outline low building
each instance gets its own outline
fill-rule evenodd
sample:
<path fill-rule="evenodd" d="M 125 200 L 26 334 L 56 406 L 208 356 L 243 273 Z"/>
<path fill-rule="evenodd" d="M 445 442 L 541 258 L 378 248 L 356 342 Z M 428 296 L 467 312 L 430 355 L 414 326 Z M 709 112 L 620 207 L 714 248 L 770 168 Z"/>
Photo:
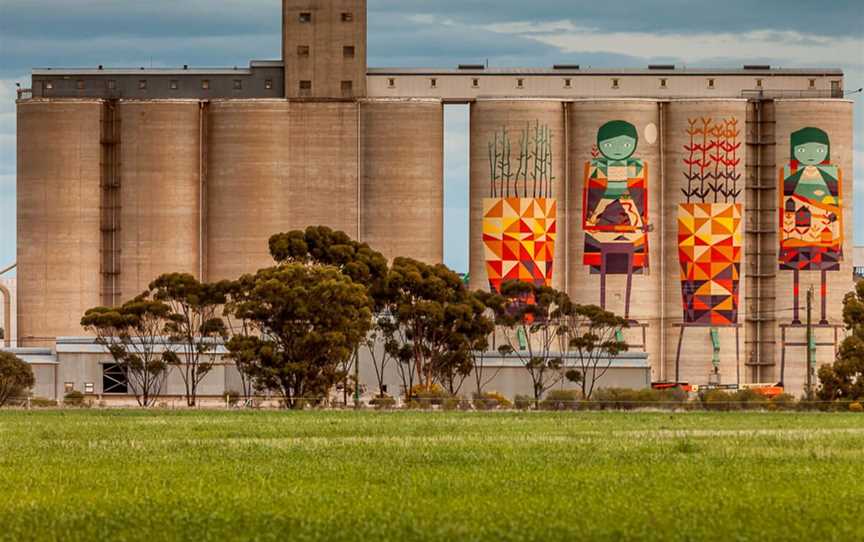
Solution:
<path fill-rule="evenodd" d="M 109 405 L 135 405 L 135 399 L 123 373 L 106 349 L 92 338 L 59 337 L 54 348 L 21 348 L 8 350 L 31 365 L 37 380 L 32 396 L 60 401 L 67 393 L 78 391 L 94 402 Z M 533 396 L 531 381 L 524 366 L 516 357 L 491 353 L 484 357 L 484 390 L 497 392 L 511 399 L 518 395 Z M 650 366 L 646 352 L 636 351 L 622 354 L 612 361 L 607 372 L 597 382 L 598 387 L 643 389 L 651 386 Z M 238 394 L 243 388 L 241 377 L 234 364 L 224 357 L 228 352 L 220 345 L 214 356 L 215 366 L 199 385 L 201 404 L 224 404 L 227 393 Z M 180 406 L 184 404 L 185 387 L 179 371 L 172 368 L 165 380 L 159 403 L 168 406 Z M 368 351 L 365 347 L 361 352 L 359 369 L 364 401 L 370 399 L 379 391 L 375 369 Z M 383 390 L 393 397 L 405 397 L 405 386 L 394 360 L 384 368 Z M 459 395 L 470 398 L 476 386 L 473 373 L 465 379 Z M 166 343 L 155 350 L 160 353 L 167 349 L 182 352 L 182 345 Z M 574 385 L 563 379 L 554 387 L 558 389 L 573 389 Z M 565 368 L 576 368 L 575 360 L 572 354 L 565 357 Z M 275 395 L 265 394 L 260 397 L 265 400 L 279 400 Z M 338 402 L 339 394 L 335 393 L 334 397 Z M 601 362 L 600 370 L 607 365 Z"/>

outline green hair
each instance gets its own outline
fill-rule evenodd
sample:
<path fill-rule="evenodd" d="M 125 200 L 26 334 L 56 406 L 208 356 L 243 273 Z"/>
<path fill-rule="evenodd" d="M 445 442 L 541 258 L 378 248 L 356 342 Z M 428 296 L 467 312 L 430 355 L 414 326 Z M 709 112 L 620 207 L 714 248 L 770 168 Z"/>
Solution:
<path fill-rule="evenodd" d="M 825 161 L 830 161 L 830 142 L 828 134 L 824 131 L 820 129 L 812 127 L 806 127 L 791 134 L 790 158 L 795 159 L 795 147 L 809 143 L 817 143 L 825 145 L 828 149 L 825 157 Z"/>
<path fill-rule="evenodd" d="M 603 141 L 615 138 L 621 136 L 627 136 L 632 138 L 636 141 L 636 145 L 638 145 L 638 133 L 636 128 L 630 123 L 625 121 L 618 120 L 608 122 L 599 128 L 597 140 L 598 145 Z"/>

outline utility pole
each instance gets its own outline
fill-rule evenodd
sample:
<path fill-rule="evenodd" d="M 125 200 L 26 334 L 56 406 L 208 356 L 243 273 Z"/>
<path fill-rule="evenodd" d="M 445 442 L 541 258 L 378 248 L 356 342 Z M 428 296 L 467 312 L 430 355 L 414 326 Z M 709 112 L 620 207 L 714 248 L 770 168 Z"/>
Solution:
<path fill-rule="evenodd" d="M 806 327 L 807 361 L 807 374 L 806 383 L 808 400 L 813 400 L 812 385 L 813 369 L 815 365 L 815 355 L 814 357 L 812 318 L 813 288 L 812 286 L 807 290 L 806 307 Z"/>

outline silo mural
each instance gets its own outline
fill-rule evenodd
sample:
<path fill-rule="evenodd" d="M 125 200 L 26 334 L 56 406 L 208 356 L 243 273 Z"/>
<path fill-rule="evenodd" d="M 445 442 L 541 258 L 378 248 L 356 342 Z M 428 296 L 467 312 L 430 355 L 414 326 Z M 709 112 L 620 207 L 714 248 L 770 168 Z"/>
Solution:
<path fill-rule="evenodd" d="M 688 134 L 690 141 L 685 148 L 685 168 L 686 188 L 681 188 L 687 202 L 679 204 L 678 217 L 678 239 L 682 292 L 684 325 L 721 327 L 737 325 L 740 287 L 740 268 L 742 252 L 742 205 L 737 202 L 743 191 L 742 174 L 737 170 L 741 160 L 739 153 L 741 149 L 740 132 L 737 119 L 731 118 L 716 122 L 709 118 L 689 120 Z"/>
<path fill-rule="evenodd" d="M 490 288 L 496 292 L 505 281 L 516 280 L 533 283 L 538 286 L 551 286 L 557 230 L 557 203 L 553 193 L 553 136 L 549 125 L 530 121 L 515 135 L 506 126 L 493 133 L 488 141 L 489 187 L 488 197 L 483 199 L 483 218 L 482 227 L 486 267 Z"/>
<path fill-rule="evenodd" d="M 813 127 L 805 127 L 791 134 L 790 163 L 780 170 L 780 243 L 779 266 L 781 270 L 791 270 L 793 274 L 793 324 L 800 324 L 800 271 L 821 271 L 821 325 L 828 325 L 827 312 L 827 272 L 840 270 L 843 252 L 842 172 L 838 166 L 831 163 L 829 135 L 824 131 Z"/>
<path fill-rule="evenodd" d="M 602 308 L 606 309 L 606 275 L 626 275 L 625 318 L 629 319 L 633 274 L 641 274 L 649 265 L 648 234 L 648 165 L 634 156 L 638 145 L 638 131 L 632 124 L 619 120 L 606 123 L 599 130 L 592 160 L 585 165 L 585 178 L 583 200 L 583 228 L 585 232 L 584 264 L 590 267 L 592 273 L 600 275 L 600 302 Z"/>

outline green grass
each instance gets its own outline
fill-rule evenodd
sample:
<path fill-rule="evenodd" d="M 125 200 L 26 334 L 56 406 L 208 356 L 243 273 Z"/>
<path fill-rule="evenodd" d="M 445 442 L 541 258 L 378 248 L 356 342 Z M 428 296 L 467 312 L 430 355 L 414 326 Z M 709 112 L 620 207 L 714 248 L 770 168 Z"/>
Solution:
<path fill-rule="evenodd" d="M 436 540 L 861 540 L 864 521 L 864 415 L 804 413 L 565 413 L 143 412 L 135 411 L 21 412 L 0 412 L 0 540 L 143 540 L 274 540 L 290 542 L 308 540 L 399 541 Z"/>

